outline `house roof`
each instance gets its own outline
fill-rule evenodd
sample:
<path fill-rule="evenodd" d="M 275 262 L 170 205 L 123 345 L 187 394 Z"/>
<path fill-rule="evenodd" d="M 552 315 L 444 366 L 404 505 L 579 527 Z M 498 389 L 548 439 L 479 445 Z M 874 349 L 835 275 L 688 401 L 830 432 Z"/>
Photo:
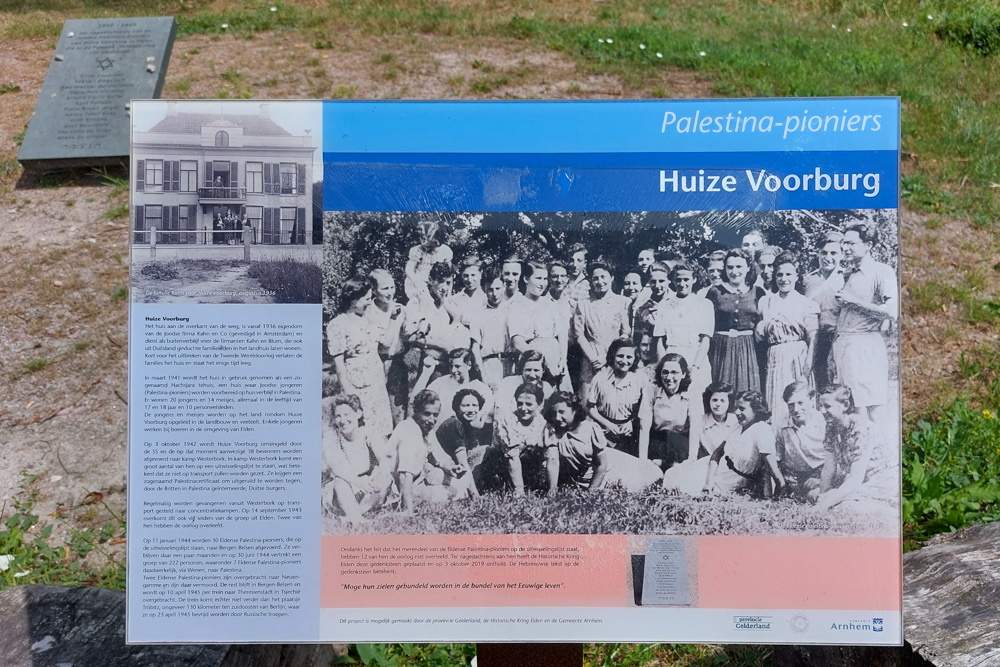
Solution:
<path fill-rule="evenodd" d="M 187 134 L 200 135 L 203 126 L 212 124 L 220 127 L 233 126 L 243 128 L 244 136 L 293 136 L 272 120 L 258 115 L 239 115 L 227 114 L 223 116 L 211 113 L 177 113 L 168 115 L 148 131 L 152 133 Z"/>

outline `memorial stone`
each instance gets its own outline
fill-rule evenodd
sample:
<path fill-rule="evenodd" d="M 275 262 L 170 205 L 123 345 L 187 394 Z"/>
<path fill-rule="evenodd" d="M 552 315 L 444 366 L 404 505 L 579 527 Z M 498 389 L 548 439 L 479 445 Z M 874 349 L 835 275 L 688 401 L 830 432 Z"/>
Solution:
<path fill-rule="evenodd" d="M 131 100 L 157 98 L 161 91 L 176 31 L 176 23 L 172 17 L 70 20 L 65 23 L 17 158 L 27 171 L 51 171 L 81 166 L 127 165 L 130 145 L 128 113 Z"/>

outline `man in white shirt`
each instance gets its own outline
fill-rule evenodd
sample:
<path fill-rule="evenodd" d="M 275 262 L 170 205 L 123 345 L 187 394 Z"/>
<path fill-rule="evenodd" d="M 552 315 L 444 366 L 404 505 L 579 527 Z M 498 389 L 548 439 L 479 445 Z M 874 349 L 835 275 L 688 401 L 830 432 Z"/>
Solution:
<path fill-rule="evenodd" d="M 487 269 L 484 273 L 483 286 L 487 301 L 484 307 L 473 312 L 468 323 L 472 341 L 472 350 L 483 379 L 494 393 L 504 377 L 504 361 L 506 357 L 506 319 L 508 302 L 503 299 L 505 288 L 504 283 L 494 270 Z"/>
<path fill-rule="evenodd" d="M 816 406 L 815 394 L 806 380 L 800 379 L 788 385 L 783 391 L 782 397 L 788 407 L 788 421 L 783 424 L 775 424 L 777 457 L 781 471 L 786 481 L 788 493 L 802 500 L 816 500 L 820 489 L 820 478 L 826 454 L 825 446 L 826 420 Z"/>
<path fill-rule="evenodd" d="M 467 255 L 462 261 L 459 270 L 459 289 L 453 294 L 451 299 L 458 314 L 459 320 L 465 325 L 472 311 L 486 306 L 486 296 L 481 286 L 482 275 L 481 260 L 477 255 Z"/>
<path fill-rule="evenodd" d="M 843 258 L 845 269 L 845 285 L 835 296 L 840 309 L 836 336 L 833 347 L 834 357 L 840 382 L 850 388 L 857 408 L 865 407 L 871 420 L 878 425 L 882 410 L 888 402 L 888 356 L 883 333 L 898 317 L 898 284 L 895 271 L 890 266 L 876 261 L 870 253 L 875 240 L 873 229 L 864 222 L 855 222 L 846 227 L 842 242 Z"/>

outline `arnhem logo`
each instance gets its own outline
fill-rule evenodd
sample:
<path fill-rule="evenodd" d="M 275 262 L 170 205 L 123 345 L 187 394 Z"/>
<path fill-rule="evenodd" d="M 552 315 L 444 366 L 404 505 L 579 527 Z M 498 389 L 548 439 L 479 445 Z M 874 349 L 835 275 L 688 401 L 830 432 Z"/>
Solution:
<path fill-rule="evenodd" d="M 733 627 L 738 630 L 772 630 L 773 622 L 773 616 L 733 616 Z"/>
<path fill-rule="evenodd" d="M 883 632 L 884 628 L 884 618 L 874 618 L 870 621 L 866 620 L 853 620 L 846 623 L 833 623 L 830 630 L 853 631 L 862 631 Z"/>

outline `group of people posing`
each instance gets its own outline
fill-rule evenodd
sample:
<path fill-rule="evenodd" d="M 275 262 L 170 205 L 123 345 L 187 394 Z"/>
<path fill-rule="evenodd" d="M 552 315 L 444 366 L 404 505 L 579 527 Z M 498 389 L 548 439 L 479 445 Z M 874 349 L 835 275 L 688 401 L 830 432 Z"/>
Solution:
<path fill-rule="evenodd" d="M 435 221 L 421 223 L 421 242 L 410 250 L 402 279 L 406 305 L 397 302 L 397 281 L 383 268 L 342 285 L 337 313 L 327 326 L 327 347 L 340 392 L 325 399 L 324 454 L 324 505 L 353 521 L 396 498 L 403 511 L 412 511 L 417 501 L 442 502 L 494 491 L 556 493 L 561 486 L 595 490 L 612 483 L 636 490 L 657 482 L 686 493 L 744 493 L 760 497 L 790 495 L 823 508 L 850 501 L 863 506 L 892 499 L 898 486 L 879 423 L 889 402 L 889 364 L 884 335 L 899 315 L 895 270 L 871 257 L 875 231 L 860 221 L 823 237 L 817 257 L 806 259 L 767 244 L 760 230 L 746 233 L 741 247 L 718 251 L 696 262 L 674 255 L 658 257 L 654 248 L 640 250 L 634 266 L 618 272 L 583 245 L 570 246 L 566 258 L 540 262 L 512 256 L 491 267 L 474 254 L 455 261 L 443 230 Z"/>

